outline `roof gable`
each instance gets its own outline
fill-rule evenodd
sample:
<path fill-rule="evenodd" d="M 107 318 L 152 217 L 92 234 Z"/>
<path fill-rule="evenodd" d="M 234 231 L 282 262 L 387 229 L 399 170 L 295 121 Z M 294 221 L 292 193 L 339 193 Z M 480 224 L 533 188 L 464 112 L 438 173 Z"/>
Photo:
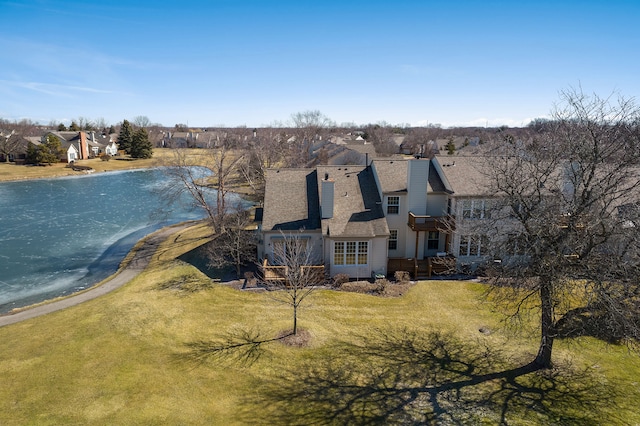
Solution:
<path fill-rule="evenodd" d="M 380 235 L 388 235 L 388 229 L 372 168 L 364 166 L 318 166 L 318 181 L 317 186 L 321 186 L 321 179 L 329 178 L 334 182 L 333 217 L 322 220 L 322 231 L 332 237 L 372 237 Z"/>

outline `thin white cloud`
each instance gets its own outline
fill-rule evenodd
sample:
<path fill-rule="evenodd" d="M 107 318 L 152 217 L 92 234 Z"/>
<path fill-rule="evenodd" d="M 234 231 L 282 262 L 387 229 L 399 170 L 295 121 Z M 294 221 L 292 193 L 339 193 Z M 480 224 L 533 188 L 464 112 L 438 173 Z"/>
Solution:
<path fill-rule="evenodd" d="M 6 84 L 15 87 L 26 89 L 37 92 L 54 96 L 62 96 L 71 97 L 70 92 L 80 92 L 102 94 L 111 94 L 115 92 L 106 90 L 88 87 L 55 84 L 36 82 L 20 82 L 16 81 L 0 80 L 0 83 Z"/>

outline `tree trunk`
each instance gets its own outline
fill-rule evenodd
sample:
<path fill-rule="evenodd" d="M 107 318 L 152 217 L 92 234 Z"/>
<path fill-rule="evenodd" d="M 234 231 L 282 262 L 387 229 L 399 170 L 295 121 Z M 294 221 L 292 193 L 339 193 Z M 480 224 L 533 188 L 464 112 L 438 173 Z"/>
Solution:
<path fill-rule="evenodd" d="M 297 307 L 294 303 L 293 310 L 293 328 L 292 333 L 293 335 L 297 335 Z"/>
<path fill-rule="evenodd" d="M 552 364 L 551 360 L 552 354 L 552 349 L 555 336 L 554 312 L 553 299 L 553 281 L 548 277 L 541 277 L 540 289 L 541 311 L 541 339 L 538 353 L 534 361 L 535 364 L 542 368 L 551 368 Z"/>

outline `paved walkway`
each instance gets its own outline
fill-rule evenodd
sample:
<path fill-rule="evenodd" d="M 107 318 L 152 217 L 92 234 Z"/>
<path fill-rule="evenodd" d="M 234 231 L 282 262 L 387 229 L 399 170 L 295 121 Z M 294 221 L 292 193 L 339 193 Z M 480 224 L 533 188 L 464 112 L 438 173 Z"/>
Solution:
<path fill-rule="evenodd" d="M 43 315 L 70 307 L 101 296 L 122 286 L 137 276 L 140 272 L 146 268 L 159 245 L 171 235 L 194 224 L 192 223 L 188 223 L 177 226 L 164 228 L 150 235 L 143 240 L 143 244 L 135 253 L 133 258 L 124 269 L 120 270 L 104 283 L 81 293 L 67 297 L 63 299 L 26 309 L 16 313 L 0 316 L 0 327 Z"/>

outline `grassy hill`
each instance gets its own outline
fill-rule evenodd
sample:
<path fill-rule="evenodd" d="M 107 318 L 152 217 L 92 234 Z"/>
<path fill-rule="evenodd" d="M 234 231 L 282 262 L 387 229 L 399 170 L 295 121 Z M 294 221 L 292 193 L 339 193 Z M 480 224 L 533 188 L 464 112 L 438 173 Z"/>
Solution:
<path fill-rule="evenodd" d="M 420 282 L 399 298 L 388 298 L 326 290 L 315 292 L 299 314 L 300 326 L 310 334 L 309 345 L 300 348 L 275 342 L 265 344 L 255 362 L 208 356 L 207 349 L 225 336 L 249 333 L 269 338 L 290 327 L 291 312 L 264 293 L 241 291 L 212 282 L 194 267 L 175 259 L 198 243 L 197 229 L 169 239 L 159 250 L 149 268 L 129 284 L 112 293 L 79 306 L 0 329 L 0 425 L 35 424 L 387 424 L 391 423 L 540 424 L 636 424 L 640 422 L 640 358 L 621 347 L 609 346 L 591 338 L 557 342 L 554 370 L 524 374 L 520 368 L 532 358 L 537 347 L 534 326 L 527 324 L 517 332 L 506 326 L 483 298 L 483 285 L 471 282 L 436 281 Z"/>

